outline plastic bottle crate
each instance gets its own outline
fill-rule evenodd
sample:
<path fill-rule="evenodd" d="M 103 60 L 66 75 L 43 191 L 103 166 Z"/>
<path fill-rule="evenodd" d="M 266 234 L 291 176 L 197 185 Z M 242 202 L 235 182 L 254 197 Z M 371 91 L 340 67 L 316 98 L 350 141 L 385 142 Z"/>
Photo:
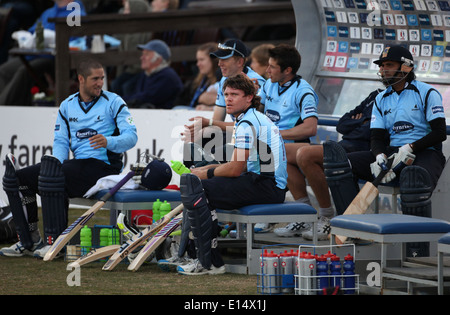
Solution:
<path fill-rule="evenodd" d="M 284 248 L 279 248 L 275 249 L 275 247 L 298 246 L 298 244 L 279 244 L 275 245 L 268 245 L 263 247 L 260 259 L 261 272 L 257 273 L 257 292 L 260 294 L 270 295 L 285 294 L 294 294 L 295 282 L 295 261 L 296 253 L 291 249 L 288 254 L 292 253 L 292 256 L 288 255 L 283 255 L 288 251 Z"/>
<path fill-rule="evenodd" d="M 80 246 L 80 230 L 71 240 L 67 246 L 66 245 L 65 261 L 71 262 L 76 260 L 89 252 L 91 250 L 87 250 L 82 246 Z M 116 226 L 110 225 L 95 225 L 92 229 L 92 244 L 91 249 L 95 249 L 105 247 L 100 245 L 100 233 L 101 229 L 112 229 L 112 238 L 115 239 L 119 238 L 119 242 L 112 242 L 112 244 L 120 244 L 121 237 L 120 230 L 115 227 Z M 99 262 L 103 262 L 107 260 L 106 258 L 98 260 Z"/>
<path fill-rule="evenodd" d="M 353 262 L 355 262 L 355 244 L 345 244 L 343 245 L 325 245 L 321 246 L 305 245 L 300 245 L 298 251 L 299 255 L 297 259 L 298 268 L 295 277 L 295 295 L 319 295 L 324 294 L 324 289 L 332 289 L 332 293 L 336 287 L 339 286 L 338 294 L 359 294 L 359 274 L 345 275 L 342 267 L 340 267 L 340 271 L 335 274 L 328 273 L 325 275 L 318 275 L 315 273 L 317 266 L 307 265 L 311 271 L 301 266 L 301 259 L 305 257 L 301 257 L 302 253 L 311 253 L 312 257 L 323 253 L 323 255 L 336 252 L 349 254 L 349 248 L 352 252 Z M 324 278 L 328 278 L 329 285 L 322 288 L 318 286 L 319 282 Z M 354 286 L 344 287 L 345 279 L 351 279 L 350 282 L 354 282 Z M 344 255 L 341 255 L 339 262 L 343 266 Z M 331 265 L 331 263 L 327 261 L 327 263 Z M 312 263 L 312 261 L 305 261 Z"/>

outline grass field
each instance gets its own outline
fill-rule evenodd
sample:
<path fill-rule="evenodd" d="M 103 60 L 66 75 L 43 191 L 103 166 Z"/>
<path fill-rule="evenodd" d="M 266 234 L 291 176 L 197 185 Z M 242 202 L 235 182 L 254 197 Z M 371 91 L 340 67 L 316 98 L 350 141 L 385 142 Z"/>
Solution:
<path fill-rule="evenodd" d="M 257 277 L 252 275 L 240 275 L 228 273 L 221 275 L 209 276 L 186 276 L 163 271 L 155 264 L 151 263 L 143 266 L 136 272 L 127 271 L 127 264 L 120 264 L 114 270 L 109 272 L 101 270 L 103 263 L 95 262 L 81 267 L 80 278 L 80 286 L 69 286 L 66 279 L 73 280 L 72 269 L 67 270 L 67 262 L 62 258 L 48 262 L 28 256 L 19 258 L 4 257 L 0 256 L 0 295 L 93 295 L 134 295 L 139 294 L 160 295 L 257 295 Z M 99 211 L 96 215 L 87 225 L 91 227 L 95 224 L 109 224 L 109 211 Z M 70 210 L 69 222 L 72 222 L 86 210 Z M 0 244 L 3 247 L 10 244 Z"/>

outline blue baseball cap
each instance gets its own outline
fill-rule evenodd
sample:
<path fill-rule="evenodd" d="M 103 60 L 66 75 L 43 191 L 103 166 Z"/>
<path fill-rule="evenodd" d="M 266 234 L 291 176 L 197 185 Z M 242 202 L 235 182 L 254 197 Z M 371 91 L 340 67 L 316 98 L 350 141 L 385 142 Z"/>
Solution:
<path fill-rule="evenodd" d="M 170 182 L 172 177 L 172 171 L 169 165 L 165 162 L 161 160 L 155 159 L 148 164 L 144 170 L 141 177 L 141 185 L 150 190 L 161 190 L 165 188 Z"/>
<path fill-rule="evenodd" d="M 219 43 L 218 46 L 219 49 L 216 51 L 209 54 L 213 56 L 214 56 L 220 59 L 227 59 L 233 56 L 237 56 L 245 58 L 249 56 L 249 52 L 245 44 L 241 41 L 237 39 L 229 39 L 231 40 L 227 40 L 224 44 Z"/>
<path fill-rule="evenodd" d="M 138 49 L 143 50 L 148 50 L 157 52 L 164 60 L 168 61 L 171 57 L 171 52 L 169 47 L 164 41 L 157 39 L 155 39 L 150 41 L 144 45 L 137 45 Z"/>

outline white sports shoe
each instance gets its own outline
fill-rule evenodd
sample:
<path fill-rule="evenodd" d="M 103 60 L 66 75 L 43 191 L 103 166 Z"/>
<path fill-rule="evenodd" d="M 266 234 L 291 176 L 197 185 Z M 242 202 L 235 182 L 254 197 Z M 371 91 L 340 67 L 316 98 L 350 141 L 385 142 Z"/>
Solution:
<path fill-rule="evenodd" d="M 207 269 L 203 267 L 198 259 L 196 259 L 191 263 L 186 265 L 178 266 L 177 269 L 178 273 L 186 275 L 207 275 L 205 274 L 214 275 L 221 274 L 225 273 L 225 267 L 224 265 L 220 267 L 216 267 L 213 265 L 211 265 L 211 269 Z"/>
<path fill-rule="evenodd" d="M 274 225 L 273 223 L 256 223 L 254 227 L 254 232 L 257 233 L 266 233 L 271 231 Z"/>
<path fill-rule="evenodd" d="M 317 239 L 320 241 L 327 240 L 331 230 L 330 223 L 330 218 L 322 216 L 320 216 L 317 225 Z M 312 227 L 307 231 L 302 234 L 302 237 L 307 240 L 313 240 L 313 236 Z"/>
<path fill-rule="evenodd" d="M 9 247 L 5 247 L 1 249 L 0 250 L 0 256 L 15 257 L 21 257 L 26 255 L 31 256 L 33 256 L 34 251 L 44 246 L 44 245 L 41 239 L 38 242 L 34 243 L 32 248 L 33 249 L 29 250 L 23 247 L 22 243 L 20 241 L 14 244 Z"/>
<path fill-rule="evenodd" d="M 177 256 L 179 255 L 175 255 L 167 259 L 159 259 L 157 263 L 160 268 L 165 271 L 172 271 L 176 270 L 178 266 L 185 265 L 192 263 L 195 260 L 191 258 L 181 257 Z"/>
<path fill-rule="evenodd" d="M 274 232 L 277 236 L 284 237 L 290 237 L 301 236 L 303 233 L 311 228 L 310 224 L 303 222 L 293 222 L 291 223 L 290 223 L 284 227 L 275 229 Z"/>

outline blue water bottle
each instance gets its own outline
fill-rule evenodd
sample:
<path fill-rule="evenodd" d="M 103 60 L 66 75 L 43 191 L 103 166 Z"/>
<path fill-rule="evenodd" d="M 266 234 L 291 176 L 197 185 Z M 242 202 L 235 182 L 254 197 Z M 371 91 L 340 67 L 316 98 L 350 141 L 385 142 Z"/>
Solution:
<path fill-rule="evenodd" d="M 319 296 L 323 294 L 323 289 L 329 287 L 329 283 L 328 268 L 327 258 L 323 255 L 322 255 L 316 258 L 316 268 L 317 284 L 317 288 L 322 290 L 318 292 Z"/>
<path fill-rule="evenodd" d="M 344 259 L 343 268 L 345 277 L 343 277 L 343 288 L 348 290 L 344 290 L 344 294 L 354 294 L 355 292 L 356 283 L 355 278 L 355 266 L 353 257 L 349 253 L 348 255 L 344 257 Z"/>
<path fill-rule="evenodd" d="M 338 256 L 333 256 L 332 258 L 331 256 L 330 273 L 330 285 L 331 287 L 335 287 L 339 286 L 341 289 L 341 266 L 340 257 Z"/>

